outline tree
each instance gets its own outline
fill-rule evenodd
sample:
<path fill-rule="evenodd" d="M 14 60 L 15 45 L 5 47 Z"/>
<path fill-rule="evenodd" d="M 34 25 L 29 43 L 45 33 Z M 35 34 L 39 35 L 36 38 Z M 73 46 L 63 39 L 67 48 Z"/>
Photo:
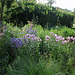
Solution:
<path fill-rule="evenodd" d="M 74 7 L 74 11 L 75 13 L 75 9 Z"/>
<path fill-rule="evenodd" d="M 51 7 L 54 2 L 55 4 L 55 0 L 48 0 L 48 5 Z"/>
<path fill-rule="evenodd" d="M 16 1 L 14 0 L 0 0 L 1 4 L 0 3 L 1 7 L 0 6 L 1 11 L 0 14 L 1 12 L 1 23 L 3 20 L 3 14 L 4 6 L 6 6 L 8 10 L 11 6 L 12 2 Z M 2 23 L 2 25 L 3 25 L 3 24 Z"/>

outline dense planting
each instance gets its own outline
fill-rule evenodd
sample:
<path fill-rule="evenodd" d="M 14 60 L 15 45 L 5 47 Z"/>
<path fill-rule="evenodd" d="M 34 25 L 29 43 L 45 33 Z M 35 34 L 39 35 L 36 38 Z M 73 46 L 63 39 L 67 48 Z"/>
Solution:
<path fill-rule="evenodd" d="M 56 7 L 48 6 L 48 4 L 45 5 L 36 3 L 36 0 L 1 0 L 0 5 L 1 5 L 0 9 L 1 9 L 0 33 L 0 75 L 75 75 L 75 32 L 74 28 L 73 24 L 75 21 L 73 21 L 75 17 L 74 14 L 74 12 L 72 13 L 63 9 Z M 73 25 L 73 28 L 70 27 L 72 27 Z"/>
<path fill-rule="evenodd" d="M 60 28 L 59 26 L 57 30 L 57 26 L 55 29 L 51 29 L 50 31 L 46 29 L 44 29 L 39 25 L 32 26 L 28 25 L 23 26 L 25 27 L 19 28 L 16 26 L 11 26 L 11 24 L 7 24 L 7 26 L 2 27 L 4 32 L 2 33 L 0 33 L 0 74 L 13 75 L 17 75 L 15 74 L 22 75 L 20 74 L 25 75 L 37 75 L 35 74 L 40 75 L 69 75 L 67 74 L 73 75 L 74 73 L 74 69 L 75 63 L 74 65 L 75 59 L 75 35 L 71 33 L 75 31 L 75 30 L 69 29 L 71 28 L 64 27 Z M 63 34 L 66 34 L 62 32 L 64 32 L 64 28 L 65 29 L 73 31 L 70 33 L 67 33 L 67 36 Z M 72 36 L 69 36 L 70 35 Z"/>

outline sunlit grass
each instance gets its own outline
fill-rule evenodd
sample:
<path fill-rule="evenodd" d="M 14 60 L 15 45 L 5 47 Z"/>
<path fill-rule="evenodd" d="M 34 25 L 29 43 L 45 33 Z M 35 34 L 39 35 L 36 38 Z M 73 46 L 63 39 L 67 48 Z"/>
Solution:
<path fill-rule="evenodd" d="M 75 24 L 73 24 L 73 28 L 75 28 Z"/>

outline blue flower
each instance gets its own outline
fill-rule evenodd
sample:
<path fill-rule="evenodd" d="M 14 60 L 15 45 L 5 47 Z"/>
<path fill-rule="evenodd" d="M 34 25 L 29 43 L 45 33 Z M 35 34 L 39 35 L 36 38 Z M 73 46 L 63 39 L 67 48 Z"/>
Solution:
<path fill-rule="evenodd" d="M 22 46 L 23 44 L 22 39 L 19 39 L 14 37 L 12 38 L 11 39 L 11 47 L 17 47 L 18 48 Z"/>

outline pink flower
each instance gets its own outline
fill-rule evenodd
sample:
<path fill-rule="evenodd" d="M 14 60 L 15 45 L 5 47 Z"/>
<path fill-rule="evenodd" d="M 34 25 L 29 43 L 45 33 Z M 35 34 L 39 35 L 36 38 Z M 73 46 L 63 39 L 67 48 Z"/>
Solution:
<path fill-rule="evenodd" d="M 59 40 L 56 40 L 56 42 L 59 42 Z"/>
<path fill-rule="evenodd" d="M 46 39 L 50 39 L 50 38 L 47 34 Z"/>
<path fill-rule="evenodd" d="M 62 45 L 63 44 L 66 42 L 62 41 Z"/>
<path fill-rule="evenodd" d="M 63 40 L 65 40 L 64 36 L 62 39 Z"/>
<path fill-rule="evenodd" d="M 51 36 L 53 33 L 54 32 L 50 32 Z"/>
<path fill-rule="evenodd" d="M 67 40 L 67 42 L 70 42 L 70 40 Z"/>
<path fill-rule="evenodd" d="M 70 45 L 67 46 L 70 47 Z"/>
<path fill-rule="evenodd" d="M 71 39 L 73 40 L 74 39 L 72 35 Z"/>
<path fill-rule="evenodd" d="M 43 40 L 39 39 L 37 40 L 41 42 Z"/>
<path fill-rule="evenodd" d="M 72 39 L 75 41 L 75 38 Z"/>
<path fill-rule="evenodd" d="M 37 39 L 40 39 L 40 37 L 37 37 Z"/>
<path fill-rule="evenodd" d="M 31 38 L 32 41 L 36 40 L 36 38 Z"/>
<path fill-rule="evenodd" d="M 28 37 L 32 38 L 36 38 L 37 37 L 33 34 Z"/>
<path fill-rule="evenodd" d="M 59 40 L 63 40 L 65 39 L 61 36 L 58 36 L 54 39 Z"/>
<path fill-rule="evenodd" d="M 74 40 L 73 43 L 75 43 Z"/>
<path fill-rule="evenodd" d="M 24 34 L 24 38 L 29 38 L 30 34 L 26 34 L 25 36 Z"/>
<path fill-rule="evenodd" d="M 42 41 L 39 36 L 38 38 L 37 36 L 38 41 L 42 42 L 40 41 Z"/>
<path fill-rule="evenodd" d="M 58 40 L 61 38 L 59 37 L 54 38 L 57 40 Z"/>
<path fill-rule="evenodd" d="M 62 44 L 67 43 L 67 41 L 65 39 L 63 42 L 62 40 Z"/>
<path fill-rule="evenodd" d="M 54 37 L 57 37 L 57 34 L 54 34 Z"/>
<path fill-rule="evenodd" d="M 41 42 L 43 40 L 40 39 L 39 41 Z"/>
<path fill-rule="evenodd" d="M 62 38 L 62 36 L 59 36 L 59 38 Z"/>
<path fill-rule="evenodd" d="M 67 37 L 67 40 L 70 40 L 70 37 Z"/>

